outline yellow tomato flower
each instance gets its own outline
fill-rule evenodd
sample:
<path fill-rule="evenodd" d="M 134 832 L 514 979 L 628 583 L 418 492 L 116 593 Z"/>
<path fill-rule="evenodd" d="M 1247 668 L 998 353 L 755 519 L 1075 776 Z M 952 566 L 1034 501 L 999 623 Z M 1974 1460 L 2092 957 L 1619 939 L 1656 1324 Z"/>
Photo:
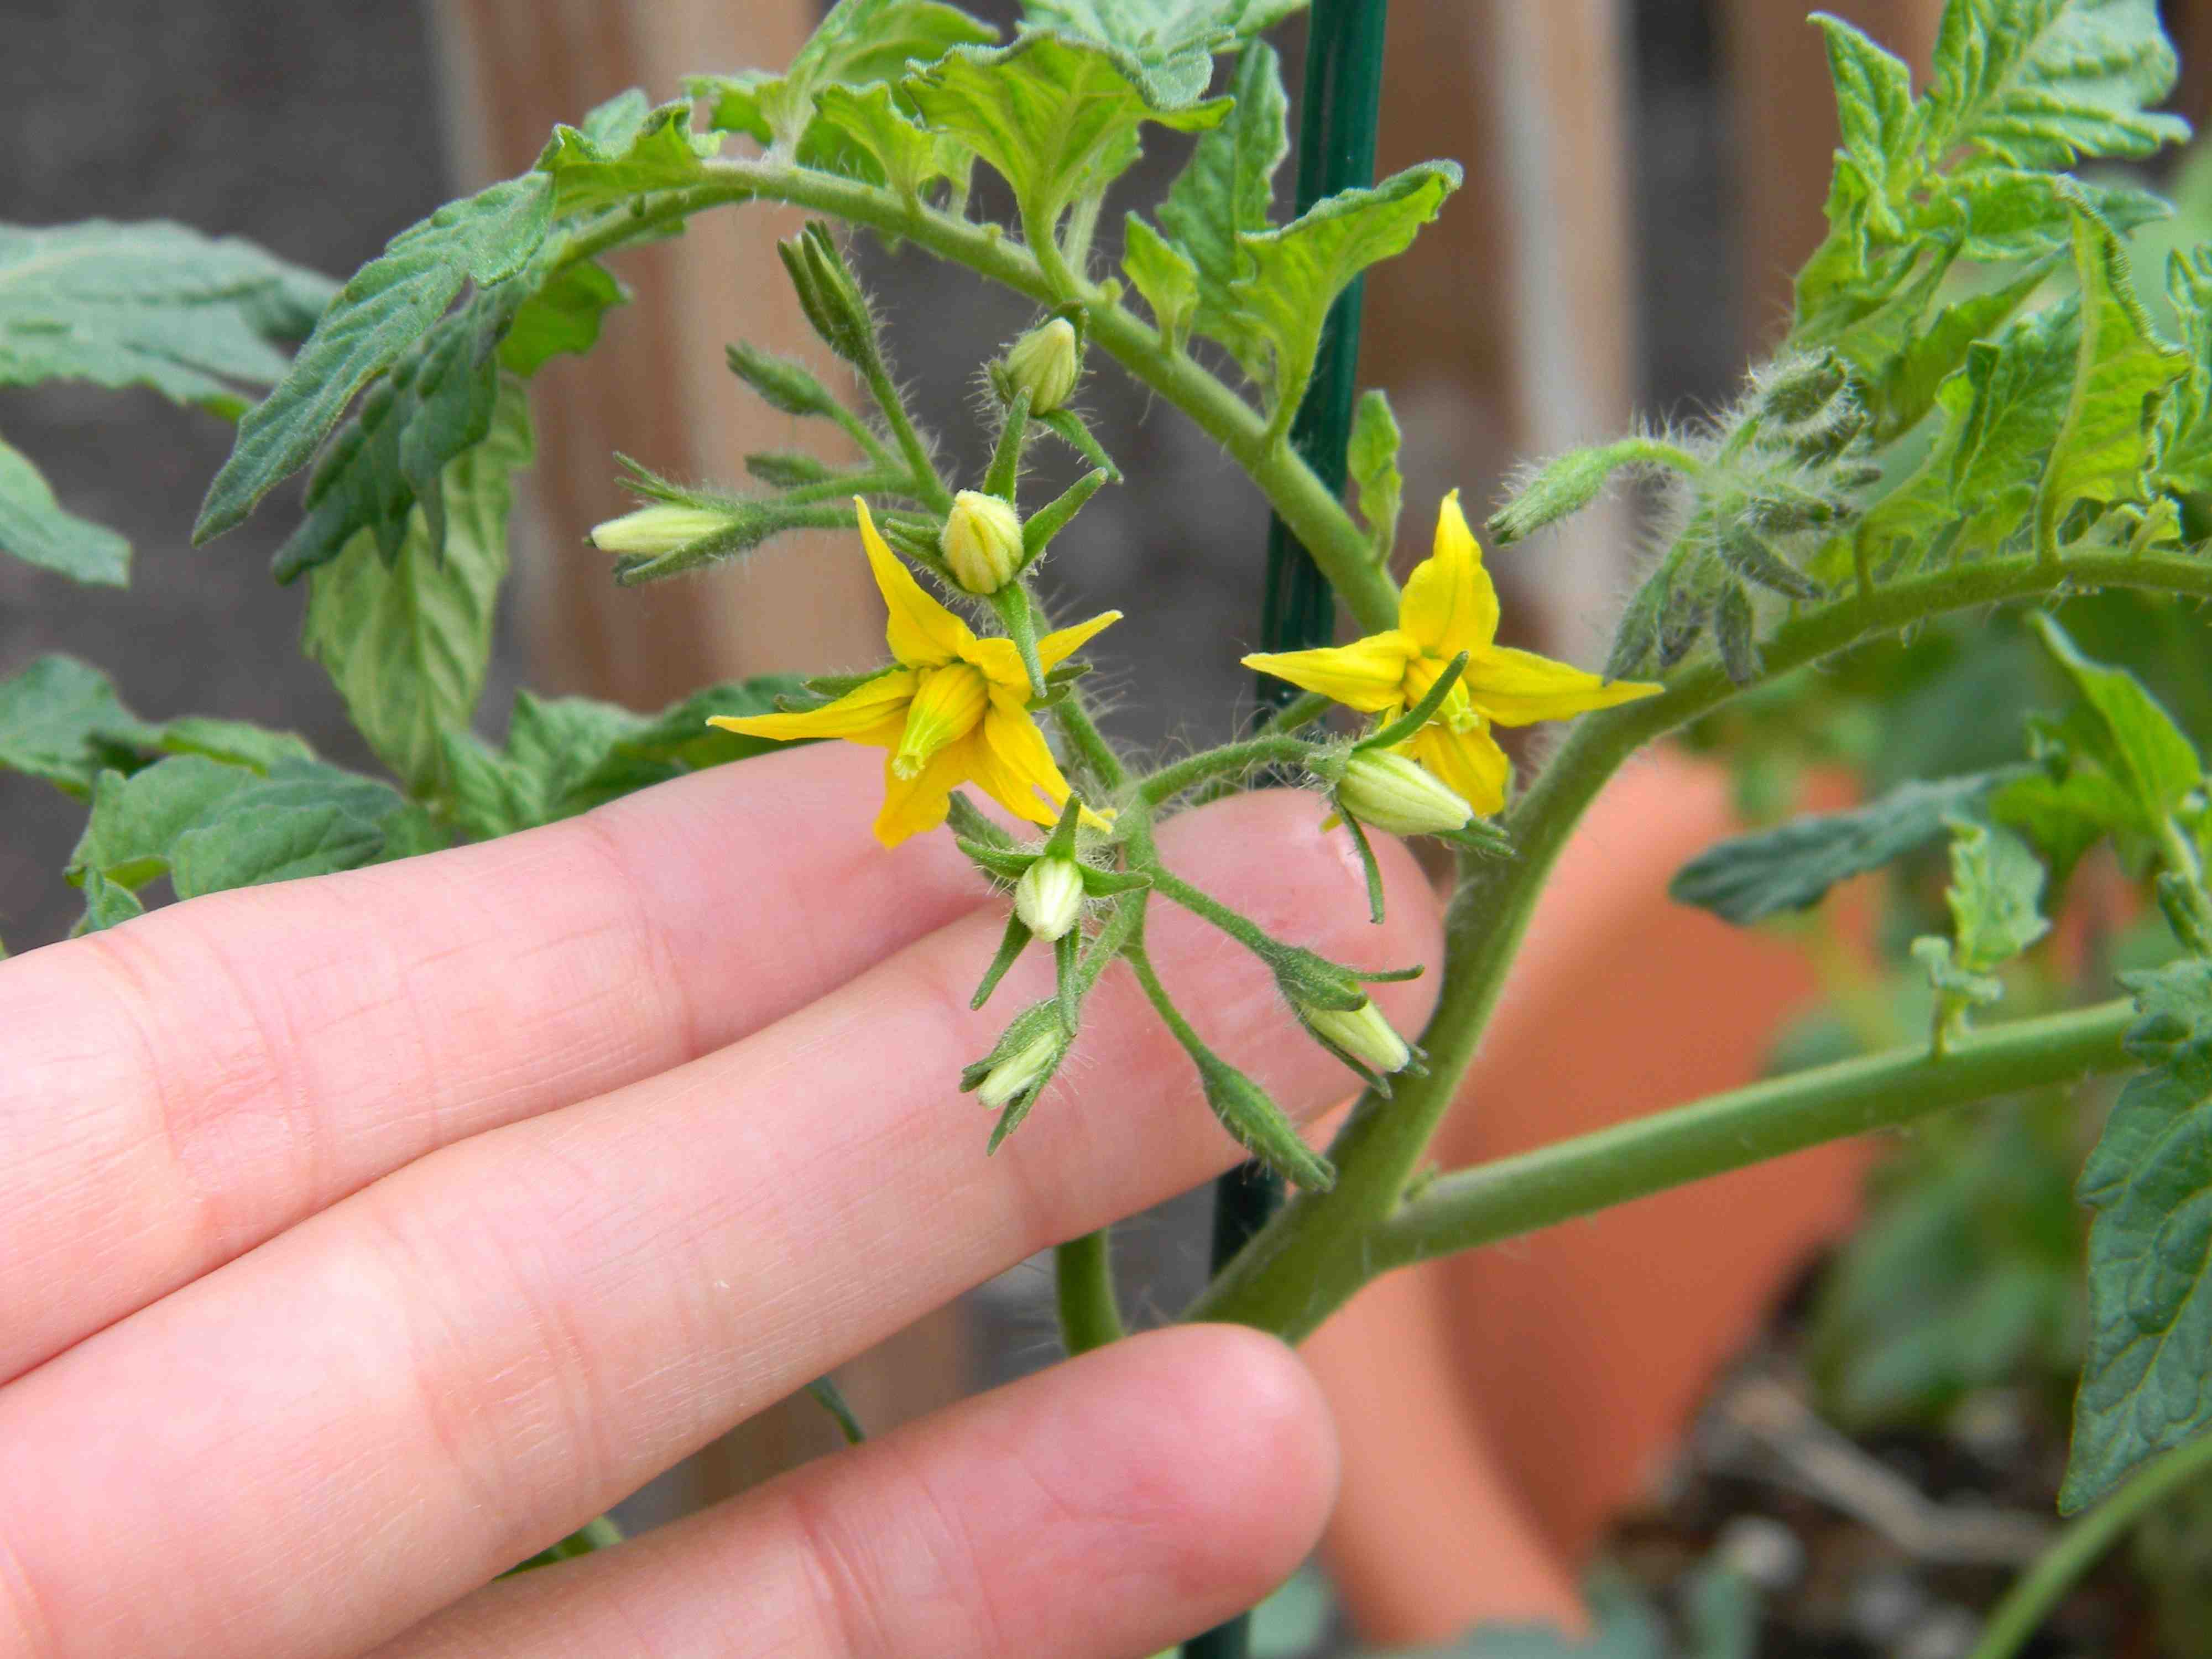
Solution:
<path fill-rule="evenodd" d="M 1561 719 L 1653 695 L 1663 689 L 1656 684 L 1611 681 L 1532 653 L 1495 644 L 1500 605 L 1454 490 L 1442 503 L 1431 556 L 1413 570 L 1401 595 L 1398 627 L 1336 647 L 1245 656 L 1243 663 L 1389 722 L 1419 700 L 1458 654 L 1467 653 L 1470 661 L 1434 719 L 1396 749 L 1418 761 L 1486 817 L 1503 810 L 1510 763 L 1489 731 L 1492 723 L 1510 726 Z"/>
<path fill-rule="evenodd" d="M 739 733 L 779 740 L 834 738 L 887 749 L 884 802 L 873 829 L 888 848 L 945 821 L 951 789 L 971 781 L 1017 816 L 1044 826 L 1054 823 L 1071 792 L 1027 706 L 1030 684 L 1014 644 L 1003 638 L 980 638 L 958 617 L 927 594 L 878 534 L 865 502 L 855 498 L 864 548 L 889 613 L 886 636 L 897 665 L 820 708 L 800 713 L 710 719 L 708 724 Z M 1048 671 L 1121 617 L 1112 611 L 1038 640 L 1038 656 Z M 1085 818 L 1099 828 L 1105 823 L 1085 809 Z"/>

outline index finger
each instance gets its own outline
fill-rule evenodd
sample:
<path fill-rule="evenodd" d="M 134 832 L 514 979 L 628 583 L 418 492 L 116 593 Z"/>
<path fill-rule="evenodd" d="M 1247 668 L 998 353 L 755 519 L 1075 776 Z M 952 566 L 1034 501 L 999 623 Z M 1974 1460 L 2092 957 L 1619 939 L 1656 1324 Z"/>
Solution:
<path fill-rule="evenodd" d="M 562 823 L 478 846 L 320 879 L 216 895 L 0 964 L 0 1024 L 10 1052 L 0 1081 L 0 1350 L 2 1381 L 420 1156 L 453 1141 L 661 1073 L 774 1023 L 984 899 L 985 889 L 945 836 L 917 837 L 888 854 L 871 835 L 880 763 L 843 744 L 769 755 L 654 788 Z"/>

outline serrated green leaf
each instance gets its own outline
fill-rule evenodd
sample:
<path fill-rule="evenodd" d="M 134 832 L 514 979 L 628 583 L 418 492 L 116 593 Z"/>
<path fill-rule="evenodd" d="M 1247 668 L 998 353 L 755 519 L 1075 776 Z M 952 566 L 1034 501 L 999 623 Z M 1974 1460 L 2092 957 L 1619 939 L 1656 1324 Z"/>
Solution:
<path fill-rule="evenodd" d="M 1956 961 L 1966 971 L 1985 974 L 2014 957 L 2049 931 L 2049 924 L 2039 910 L 2045 872 L 2024 841 L 2007 830 L 1954 814 L 1945 820 L 1953 831 L 1950 849 L 1951 878 L 1945 897 L 1954 922 Z"/>
<path fill-rule="evenodd" d="M 1261 380 L 1267 368 L 1267 335 L 1247 313 L 1233 285 L 1253 270 L 1253 258 L 1239 239 L 1267 229 L 1274 175 L 1288 150 L 1287 103 L 1276 52 L 1264 42 L 1255 42 L 1239 55 L 1229 91 L 1234 103 L 1222 124 L 1203 136 L 1158 210 L 1160 226 L 1191 266 L 1197 289 L 1192 327 L 1225 346 L 1254 380 Z"/>
<path fill-rule="evenodd" d="M 1035 33 L 1001 48 L 959 47 L 901 82 L 930 126 L 960 137 L 1010 184 L 1031 246 L 1041 246 L 1054 235 L 1061 213 L 1080 195 L 1102 190 L 1139 157 L 1140 128 L 1150 120 L 1186 132 L 1205 130 L 1221 121 L 1230 108 L 1226 99 L 1176 108 L 1155 104 L 1109 51 L 1048 33 Z"/>
<path fill-rule="evenodd" d="M 247 886 L 334 872 L 373 862 L 384 848 L 384 837 L 378 825 L 359 819 L 339 806 L 271 806 L 186 831 L 178 838 L 169 858 L 173 890 L 180 899 Z"/>
<path fill-rule="evenodd" d="M 133 769 L 139 763 L 137 751 L 154 749 L 160 741 L 160 729 L 139 720 L 123 705 L 107 678 L 94 668 L 74 658 L 58 654 L 41 657 L 0 684 L 0 768 L 42 778 L 80 799 L 89 793 L 104 769 Z"/>
<path fill-rule="evenodd" d="M 0 551 L 80 582 L 121 586 L 127 586 L 131 549 L 127 539 L 110 528 L 70 514 L 60 507 L 46 479 L 29 459 L 0 439 Z"/>
<path fill-rule="evenodd" d="M 1323 323 L 1331 304 L 1368 266 L 1402 252 L 1462 181 L 1456 164 L 1440 161 L 1418 164 L 1369 189 L 1346 191 L 1322 201 L 1296 220 L 1275 230 L 1241 234 L 1240 242 L 1253 261 L 1250 272 L 1233 283 L 1231 290 L 1266 331 L 1271 353 L 1273 404 L 1282 420 L 1299 404 L 1312 368 Z"/>
<path fill-rule="evenodd" d="M 2189 365 L 2186 375 L 2172 388 L 2160 409 L 2152 445 L 2152 471 L 2162 487 L 2189 494 L 2212 490 L 2212 246 L 2200 244 L 2170 254 L 2166 274 L 2166 290 L 2185 337 Z"/>
<path fill-rule="evenodd" d="M 520 303 L 499 349 L 501 365 L 510 373 L 528 379 L 552 356 L 562 353 L 586 355 L 597 342 L 605 312 L 629 299 L 628 289 L 594 260 L 582 260 L 562 269 Z"/>
<path fill-rule="evenodd" d="M 1180 349 L 1186 344 L 1193 325 L 1198 299 L 1197 272 L 1190 259 L 1133 211 L 1126 217 L 1122 258 L 1123 270 L 1151 310 L 1161 340 L 1171 349 Z"/>
<path fill-rule="evenodd" d="M 2130 264 L 2118 236 L 2083 204 L 2074 211 L 2073 251 L 2082 295 L 2076 366 L 2062 424 L 2044 470 L 2035 511 L 2038 546 L 2053 551 L 2060 523 L 2079 501 L 2106 503 L 2140 495 L 2147 441 L 2160 397 L 2187 371 L 2187 355 L 2159 337 L 2134 289 Z"/>
<path fill-rule="evenodd" d="M 1963 220 L 1962 258 L 1989 263 L 2029 259 L 2071 250 L 2074 209 L 2085 199 L 2093 211 L 2124 237 L 2139 227 L 2171 216 L 2173 209 L 2160 198 L 2132 187 L 2086 181 L 2067 175 L 2001 167 L 1983 167 L 1949 181 L 1948 209 Z"/>
<path fill-rule="evenodd" d="M 171 755 L 199 755 L 263 775 L 287 762 L 314 760 L 313 747 L 297 733 L 270 730 L 247 722 L 189 715 L 167 722 L 159 729 L 158 749 Z"/>
<path fill-rule="evenodd" d="M 1991 819 L 2019 831 L 2043 853 L 2055 888 L 2063 884 L 2082 854 L 2108 835 L 2133 826 L 2136 814 L 2126 793 L 2100 769 L 2077 764 L 2062 781 L 2039 770 L 2027 770 L 1992 791 L 1984 805 Z"/>
<path fill-rule="evenodd" d="M 2058 1507 L 2069 1514 L 2105 1496 L 2142 1462 L 2192 1437 L 2212 1422 L 2212 1283 L 2206 1272 L 2212 1245 L 2212 1039 L 2203 1034 L 2212 1012 L 2212 987 L 2201 963 L 2190 963 L 2136 985 L 2142 1019 L 2130 1036 L 2151 1066 L 2124 1088 L 2081 1174 L 2076 1197 L 2097 1212 L 2088 1238 L 2091 1345 L 2075 1401 L 2073 1439 Z"/>
<path fill-rule="evenodd" d="M 688 99 L 653 106 L 641 90 L 632 88 L 587 114 L 581 126 L 557 125 L 534 163 L 534 172 L 551 179 L 551 215 L 558 219 L 618 205 L 644 193 L 696 184 L 704 175 L 703 161 L 715 154 L 721 143 L 719 134 L 690 132 L 691 103 Z"/>
<path fill-rule="evenodd" d="M 840 131 L 872 161 L 873 172 L 909 203 L 919 203 L 923 191 L 940 179 L 951 182 L 955 202 L 964 201 L 974 157 L 968 146 L 951 135 L 929 132 L 903 112 L 892 86 L 879 82 L 864 87 L 824 86 L 815 96 L 817 121 Z"/>
<path fill-rule="evenodd" d="M 1943 307 L 1923 325 L 1915 325 L 1886 349 L 1869 351 L 1865 335 L 1845 336 L 1837 348 L 1850 356 L 1875 390 L 1868 400 L 1877 422 L 1876 437 L 1895 436 L 1917 423 L 1934 406 L 1941 384 L 1961 366 L 1975 344 L 1995 335 L 2008 318 L 2046 281 L 2057 258 L 2053 256 L 2031 263 L 2011 279 Z"/>
<path fill-rule="evenodd" d="M 234 417 L 246 406 L 240 386 L 267 386 L 286 375 L 287 358 L 277 344 L 302 339 L 336 290 L 328 280 L 234 238 L 210 239 L 180 225 L 159 221 L 129 224 L 95 220 L 45 230 L 0 225 L 0 384 L 27 385 L 54 379 L 88 380 L 109 387 L 148 386 L 173 400 Z"/>
<path fill-rule="evenodd" d="M 1935 782 L 1911 781 L 1867 805 L 1841 812 L 1811 815 L 1717 843 L 1684 866 L 1669 883 L 1668 894 L 1676 902 L 1705 908 L 1738 926 L 1746 926 L 1775 914 L 1813 906 L 1839 882 L 1888 864 L 1933 840 L 1944 829 L 1944 820 L 1988 792 L 2004 775 L 1979 774 Z"/>
<path fill-rule="evenodd" d="M 1234 49 L 1304 7 L 1306 0 L 1024 0 L 1027 22 L 1096 41 L 1112 50 L 1151 99 L 1167 107 L 1188 105 L 1202 97 L 1211 79 L 1213 53 Z"/>
<path fill-rule="evenodd" d="M 340 556 L 313 572 L 301 648 L 323 665 L 368 744 L 413 794 L 437 794 L 447 784 L 441 733 L 466 727 L 474 714 L 489 664 L 497 594 L 507 568 L 507 526 L 513 473 L 530 465 L 532 452 L 526 396 L 510 380 L 501 392 L 489 434 L 447 464 L 442 482 L 448 517 L 442 559 L 434 553 L 418 510 L 395 559 L 386 563 L 370 532 L 356 532 Z"/>
<path fill-rule="evenodd" d="M 2054 618 L 2040 612 L 2033 619 L 2045 643 L 2094 717 L 2081 728 L 2093 745 L 2094 757 L 2126 794 L 2137 830 L 2154 837 L 2203 780 L 2202 763 L 2192 744 L 2135 676 L 2125 670 L 2096 663 L 2083 654 Z"/>
<path fill-rule="evenodd" d="M 96 871 L 109 882 L 136 890 L 166 872 L 170 851 L 179 834 L 211 815 L 230 797 L 259 781 L 257 773 L 197 755 L 167 758 L 128 777 L 114 770 L 101 773 L 94 787 L 90 816 L 70 860 L 69 877 L 81 885 L 88 871 Z"/>
<path fill-rule="evenodd" d="M 2173 116 L 2145 112 L 2170 92 L 2177 73 L 2176 59 L 2160 27 L 2155 0 L 1952 0 L 1944 10 L 1935 50 L 1926 118 L 1928 148 L 1937 155 L 1965 146 L 2014 167 L 2058 169 L 2085 157 L 2140 157 L 2187 137 L 2187 125 Z"/>
<path fill-rule="evenodd" d="M 534 171 L 447 205 L 392 240 L 382 256 L 355 274 L 325 312 L 274 391 L 244 416 L 235 447 L 210 487 L 192 536 L 196 544 L 241 523 L 270 488 L 308 461 L 359 392 L 434 329 L 466 282 L 493 288 L 517 276 L 544 245 L 551 226 L 554 188 L 550 176 Z M 523 296 L 517 295 L 506 310 L 509 319 Z"/>
<path fill-rule="evenodd" d="M 1403 478 L 1398 462 L 1401 434 L 1385 392 L 1377 387 L 1363 393 L 1356 407 L 1347 451 L 1348 474 L 1358 490 L 1358 503 L 1376 562 L 1387 565 L 1392 553 L 1402 501 Z"/>
<path fill-rule="evenodd" d="M 88 872 L 83 886 L 87 909 L 71 931 L 71 937 L 81 937 L 88 933 L 105 930 L 145 914 L 144 906 L 131 889 L 108 880 L 96 870 Z"/>
<path fill-rule="evenodd" d="M 1844 150 L 1869 178 L 1886 178 L 1893 166 L 1914 149 L 1917 135 L 1909 67 L 1849 23 L 1828 15 L 1815 13 L 1808 20 L 1821 30 L 1836 95 L 1839 131 Z"/>

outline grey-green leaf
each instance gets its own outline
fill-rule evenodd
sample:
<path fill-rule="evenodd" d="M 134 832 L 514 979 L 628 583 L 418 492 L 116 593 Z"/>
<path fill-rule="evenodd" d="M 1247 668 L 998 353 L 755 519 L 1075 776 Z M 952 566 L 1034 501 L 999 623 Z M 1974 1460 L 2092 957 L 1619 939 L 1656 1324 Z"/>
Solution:
<path fill-rule="evenodd" d="M 274 390 L 242 420 L 236 447 L 211 485 L 192 537 L 202 543 L 241 522 L 270 489 L 307 462 L 363 388 L 430 331 L 466 282 L 494 286 L 516 276 L 544 245 L 551 225 L 554 187 L 549 174 L 533 172 L 449 204 L 392 240 L 384 255 L 356 272 L 331 304 Z"/>
<path fill-rule="evenodd" d="M 0 684 L 0 768 L 42 778 L 76 798 L 88 794 L 103 769 L 136 768 L 139 751 L 157 746 L 161 732 L 129 712 L 103 673 L 76 659 L 55 653 L 39 659 Z"/>
<path fill-rule="evenodd" d="M 2155 0 L 1952 0 L 1944 10 L 1934 55 L 1926 144 L 1936 155 L 1963 145 L 2018 167 L 2057 169 L 2084 157 L 2140 157 L 2187 137 L 2187 125 L 2175 116 L 2147 112 L 2170 92 L 2177 75 L 2177 60 L 2160 26 Z"/>
<path fill-rule="evenodd" d="M 1304 6 L 1305 0 L 1026 0 L 1024 9 L 1028 21 L 1099 42 L 1113 52 L 1150 96 L 1168 107 L 1192 103 L 1203 95 L 1211 78 L 1213 52 L 1233 49 Z"/>
<path fill-rule="evenodd" d="M 526 394 L 511 380 L 503 390 L 488 437 L 446 465 L 447 533 L 442 559 L 432 550 L 419 509 L 394 560 L 386 565 L 370 532 L 357 532 L 337 559 L 313 571 L 301 646 L 327 671 L 363 738 L 414 795 L 433 796 L 447 784 L 441 733 L 467 727 L 475 712 L 489 664 L 496 598 L 507 568 L 507 526 L 514 473 L 531 464 L 532 445 Z"/>
<path fill-rule="evenodd" d="M 1223 124 L 1203 136 L 1158 210 L 1159 223 L 1194 271 L 1197 302 L 1193 320 L 1196 331 L 1223 343 L 1255 381 L 1267 373 L 1266 336 L 1244 310 L 1233 285 L 1252 270 L 1252 258 L 1239 238 L 1267 229 L 1274 175 L 1288 149 L 1287 106 L 1278 58 L 1272 46 L 1256 41 L 1239 54 L 1230 90 L 1234 103 Z"/>
<path fill-rule="evenodd" d="M 2155 837 L 2173 811 L 2203 781 L 2202 762 L 2189 738 L 2131 672 L 2094 662 L 2081 653 L 2054 617 L 2040 612 L 2033 619 L 2045 643 L 2095 718 L 2084 730 L 2095 738 L 2095 757 L 2131 801 L 2137 829 Z"/>
<path fill-rule="evenodd" d="M 1867 805 L 1842 812 L 1811 815 L 1717 843 L 1685 865 L 1669 884 L 1669 895 L 1678 902 L 1705 908 L 1741 927 L 1786 910 L 1808 908 L 1842 880 L 1884 866 L 1935 839 L 1943 830 L 1945 818 L 1972 803 L 2006 775 L 1978 774 L 1936 782 L 1911 781 Z"/>
<path fill-rule="evenodd" d="M 27 458 L 0 439 L 0 551 L 80 582 L 121 586 L 127 584 L 131 549 L 125 538 L 110 528 L 69 513 L 59 505 L 45 477 Z"/>

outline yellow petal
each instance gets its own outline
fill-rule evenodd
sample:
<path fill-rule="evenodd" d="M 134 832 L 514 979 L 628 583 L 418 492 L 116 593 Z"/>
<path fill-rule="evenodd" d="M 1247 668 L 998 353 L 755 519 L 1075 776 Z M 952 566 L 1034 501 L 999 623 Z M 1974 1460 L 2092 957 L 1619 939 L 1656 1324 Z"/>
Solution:
<path fill-rule="evenodd" d="M 1608 708 L 1659 693 L 1664 688 L 1656 684 L 1625 681 L 1607 682 L 1598 676 L 1527 651 L 1492 646 L 1474 655 L 1463 679 L 1474 706 L 1500 725 L 1515 726 L 1570 718 L 1583 712 Z"/>
<path fill-rule="evenodd" d="M 1111 610 L 1081 623 L 1046 635 L 1038 641 L 1038 653 L 1042 666 L 1048 670 L 1064 660 L 1089 640 L 1121 618 L 1123 613 Z"/>
<path fill-rule="evenodd" d="M 1494 637 L 1499 617 L 1498 596 L 1481 561 L 1480 549 L 1463 517 L 1456 489 L 1443 498 L 1430 558 L 1419 563 L 1409 575 L 1401 599 L 1400 626 L 1417 641 L 1425 652 L 1446 659 L 1488 645 Z"/>
<path fill-rule="evenodd" d="M 891 763 L 894 772 L 908 778 L 917 776 L 932 757 L 975 730 L 982 719 L 989 701 L 989 688 L 982 674 L 970 665 L 963 662 L 919 671 L 917 688 L 907 708 L 902 732 Z"/>
<path fill-rule="evenodd" d="M 755 716 L 713 716 L 706 723 L 736 733 L 783 741 L 806 738 L 839 738 L 886 746 L 896 742 L 903 727 L 908 703 L 915 691 L 918 677 L 910 671 L 896 670 L 868 681 L 822 708 L 807 711 Z"/>
<path fill-rule="evenodd" d="M 886 848 L 896 847 L 906 838 L 936 828 L 947 818 L 951 790 L 975 775 L 978 762 L 984 757 L 981 732 L 973 732 L 938 751 L 915 777 L 901 779 L 894 769 L 894 759 L 887 757 L 884 772 L 884 799 L 873 829 L 878 840 Z"/>
<path fill-rule="evenodd" d="M 939 665 L 960 657 L 975 639 L 968 625 L 928 594 L 877 532 L 865 501 L 855 497 L 859 525 L 869 563 L 889 612 L 885 635 L 894 655 L 901 664 L 922 666 Z"/>
<path fill-rule="evenodd" d="M 974 775 L 980 786 L 1011 811 L 1033 822 L 1051 824 L 1070 793 L 1070 786 L 1059 769 L 1033 717 L 1015 696 L 1002 693 L 994 696 L 981 723 L 981 763 Z"/>
<path fill-rule="evenodd" d="M 1345 646 L 1283 653 L 1255 653 L 1242 658 L 1243 664 L 1363 712 L 1375 713 L 1402 702 L 1401 692 L 1407 664 L 1419 650 L 1410 635 L 1395 629 L 1365 637 Z"/>
<path fill-rule="evenodd" d="M 1401 747 L 1470 805 L 1476 813 L 1488 817 L 1503 810 L 1511 772 L 1511 763 L 1486 728 L 1478 726 L 1459 733 L 1431 722 Z"/>

